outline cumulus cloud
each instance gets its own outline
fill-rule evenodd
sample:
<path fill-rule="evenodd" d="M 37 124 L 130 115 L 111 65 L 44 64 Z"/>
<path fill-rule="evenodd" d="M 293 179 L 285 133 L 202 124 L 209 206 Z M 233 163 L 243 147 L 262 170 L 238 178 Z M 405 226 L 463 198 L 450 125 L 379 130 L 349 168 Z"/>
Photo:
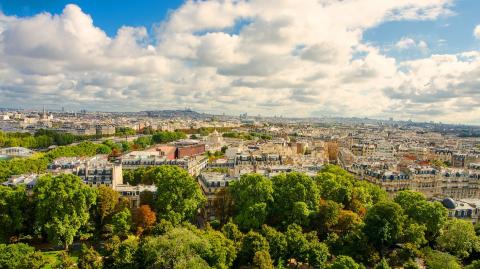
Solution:
<path fill-rule="evenodd" d="M 475 38 L 480 39 L 480 25 L 477 25 L 474 29 L 473 36 L 474 34 Z"/>
<path fill-rule="evenodd" d="M 388 21 L 409 20 L 430 20 L 450 15 L 451 0 L 388 0 L 375 2 L 358 0 L 350 1 L 314 0 L 250 1 L 188 1 L 174 11 L 149 34 L 144 27 L 122 26 L 112 38 L 96 26 L 93 19 L 76 5 L 67 5 L 60 15 L 43 13 L 27 18 L 0 16 L 0 105 L 10 104 L 39 107 L 43 104 L 56 104 L 68 107 L 109 110 L 134 110 L 190 107 L 207 112 L 230 113 L 246 112 L 274 115 L 310 116 L 319 111 L 324 115 L 347 116 L 398 117 L 428 119 L 456 120 L 461 113 L 466 121 L 478 121 L 478 76 L 480 59 L 474 52 L 460 55 L 437 55 L 414 61 L 400 62 L 383 54 L 379 48 L 363 41 L 362 36 L 366 30 Z M 397 49 L 415 48 L 424 51 L 429 49 L 425 41 L 406 38 L 397 43 Z"/>
<path fill-rule="evenodd" d="M 428 44 L 424 41 L 423 40 L 415 41 L 415 40 L 411 38 L 403 37 L 395 44 L 395 48 L 398 50 L 418 49 L 419 50 L 422 52 L 427 52 L 429 48 L 428 49 Z"/>

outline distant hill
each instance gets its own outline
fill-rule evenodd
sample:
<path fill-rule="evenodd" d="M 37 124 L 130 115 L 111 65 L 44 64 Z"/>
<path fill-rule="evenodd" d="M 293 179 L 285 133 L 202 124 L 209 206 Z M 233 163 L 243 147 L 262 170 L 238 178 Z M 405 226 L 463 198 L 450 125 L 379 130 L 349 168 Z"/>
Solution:
<path fill-rule="evenodd" d="M 211 117 L 211 115 L 199 113 L 195 111 L 188 109 L 186 110 L 162 110 L 148 111 L 144 111 L 147 115 L 151 117 L 170 118 L 184 118 L 201 119 L 209 117 Z"/>

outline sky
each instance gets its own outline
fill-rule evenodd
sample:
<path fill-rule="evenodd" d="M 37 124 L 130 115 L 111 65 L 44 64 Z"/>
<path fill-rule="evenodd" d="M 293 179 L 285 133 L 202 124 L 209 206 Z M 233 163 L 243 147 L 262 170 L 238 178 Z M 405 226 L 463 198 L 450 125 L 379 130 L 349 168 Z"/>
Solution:
<path fill-rule="evenodd" d="M 250 115 L 308 117 L 362 117 L 475 124 L 480 123 L 480 0 L 296 0 L 148 1 L 144 0 L 126 1 L 0 0 L 0 107 L 57 109 L 64 107 L 69 110 L 130 111 L 189 108 L 203 112 L 237 114 L 246 112 Z"/>

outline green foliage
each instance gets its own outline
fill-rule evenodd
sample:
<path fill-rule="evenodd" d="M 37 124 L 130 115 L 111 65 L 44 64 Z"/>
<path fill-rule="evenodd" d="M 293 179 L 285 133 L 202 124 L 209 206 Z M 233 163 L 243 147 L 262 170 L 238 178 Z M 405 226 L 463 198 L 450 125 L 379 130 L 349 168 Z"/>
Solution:
<path fill-rule="evenodd" d="M 396 242 L 400 237 L 402 233 L 402 229 L 404 218 L 402 208 L 396 203 L 387 201 L 389 202 L 381 202 L 376 204 L 369 209 L 365 217 L 365 223 L 364 232 L 372 244 L 380 250 L 390 246 Z"/>
<path fill-rule="evenodd" d="M 229 185 L 229 192 L 232 198 L 236 213 L 235 221 L 241 229 L 246 230 L 258 228 L 263 224 L 264 224 L 268 213 L 267 209 L 267 205 L 273 203 L 273 191 L 272 182 L 268 179 L 258 174 L 249 174 L 241 176 L 240 180 L 236 181 Z"/>
<path fill-rule="evenodd" d="M 76 263 L 75 262 L 70 256 L 67 251 L 60 251 L 58 255 L 58 262 L 54 266 L 55 269 L 76 269 L 78 268 Z"/>
<path fill-rule="evenodd" d="M 103 223 L 103 220 L 107 217 L 111 215 L 114 211 L 118 203 L 120 197 L 119 193 L 111 188 L 102 185 L 102 186 L 98 187 L 97 190 L 97 201 L 96 205 L 97 209 L 97 212 L 100 218 L 100 222 Z"/>
<path fill-rule="evenodd" d="M 2 227 L 0 230 L 0 242 L 8 242 L 11 237 L 17 235 L 24 230 L 26 221 L 28 216 L 27 214 L 29 201 L 28 201 L 26 193 L 25 188 L 22 186 L 15 188 L 0 186 L 0 227 Z"/>
<path fill-rule="evenodd" d="M 276 230 L 275 228 L 267 226 L 268 225 L 263 225 L 262 228 L 261 232 L 262 234 L 266 239 L 269 245 L 270 249 L 270 253 L 271 257 L 274 261 L 278 261 L 284 258 L 285 258 L 288 246 L 286 236 L 282 233 Z"/>
<path fill-rule="evenodd" d="M 400 191 L 397 195 L 394 200 L 402 207 L 409 220 L 411 220 L 426 227 L 426 238 L 433 241 L 439 234 L 448 217 L 448 211 L 438 202 L 430 202 L 426 200 L 424 196 L 420 193 L 412 191 Z"/>
<path fill-rule="evenodd" d="M 436 250 L 426 249 L 424 254 L 425 258 L 425 263 L 428 269 L 460 269 L 462 268 L 457 259 L 453 256 L 447 253 L 441 252 Z"/>
<path fill-rule="evenodd" d="M 146 237 L 139 251 L 141 259 L 140 264 L 140 268 L 208 268 L 212 267 L 219 268 L 229 268 L 232 264 L 236 256 L 236 252 L 233 243 L 218 232 L 210 230 L 203 232 L 199 230 L 193 231 L 186 228 L 174 228 L 163 235 L 158 237 Z"/>
<path fill-rule="evenodd" d="M 123 237 L 125 237 L 129 235 L 131 229 L 132 221 L 132 216 L 130 211 L 128 208 L 124 208 L 124 209 L 120 211 L 113 215 L 111 223 L 113 228 L 113 233 L 118 236 Z"/>
<path fill-rule="evenodd" d="M 330 266 L 329 269 L 359 269 L 360 267 L 351 257 L 347 256 L 339 255 Z"/>
<path fill-rule="evenodd" d="M 468 265 L 463 268 L 467 269 L 480 269 L 480 260 L 475 260 L 477 261 L 474 261 Z"/>
<path fill-rule="evenodd" d="M 465 220 L 455 219 L 451 219 L 446 223 L 442 233 L 438 238 L 437 241 L 439 248 L 448 252 L 460 258 L 464 258 L 469 256 L 473 251 L 479 250 L 480 244 L 479 238 L 477 237 L 472 223 Z"/>
<path fill-rule="evenodd" d="M 51 130 L 39 129 L 33 136 L 29 133 L 15 133 L 11 132 L 5 133 L 0 131 L 0 147 L 22 147 L 35 149 L 40 148 L 47 148 L 53 145 L 63 146 L 93 138 L 90 136 L 85 136 L 73 135 L 69 133 L 64 133 Z"/>
<path fill-rule="evenodd" d="M 81 248 L 81 249 L 78 261 L 78 267 L 81 269 L 101 269 L 103 266 L 103 259 L 101 255 L 92 247 L 87 247 L 84 243 Z"/>
<path fill-rule="evenodd" d="M 206 200 L 196 180 L 189 175 L 185 170 L 175 166 L 162 166 L 158 167 L 155 167 L 153 171 L 155 185 L 157 186 L 157 191 L 156 195 L 157 199 L 156 203 L 157 215 L 159 219 L 165 219 L 170 221 L 174 224 L 177 224 L 185 220 L 194 220 L 199 210 L 204 204 Z"/>
<path fill-rule="evenodd" d="M 386 259 L 383 258 L 379 263 L 375 265 L 374 269 L 389 269 L 391 268 L 388 263 Z"/>
<path fill-rule="evenodd" d="M 274 269 L 274 266 L 269 253 L 269 252 L 264 250 L 262 251 L 257 251 L 254 256 L 253 260 L 253 264 L 252 268 L 255 269 Z"/>
<path fill-rule="evenodd" d="M 156 132 L 156 133 L 152 135 L 152 141 L 155 143 L 166 143 L 174 141 L 181 139 L 185 139 L 186 138 L 186 134 L 182 132 L 177 131 L 173 132 L 163 131 L 161 132 Z"/>
<path fill-rule="evenodd" d="M 135 237 L 131 236 L 123 241 L 118 243 L 114 243 L 111 247 L 110 251 L 112 260 L 110 262 L 113 268 L 132 269 L 138 268 L 137 253 L 139 249 L 139 240 Z"/>
<path fill-rule="evenodd" d="M 22 243 L 12 244 L 7 245 L 3 244 L 0 244 L 0 268 L 5 269 L 38 269 L 43 268 L 46 263 L 46 260 L 42 253 L 37 251 L 32 247 Z"/>
<path fill-rule="evenodd" d="M 271 219 L 276 219 L 278 223 L 288 224 L 295 223 L 304 226 L 308 225 L 308 218 L 311 211 L 316 211 L 318 208 L 318 202 L 320 197 L 319 192 L 314 180 L 305 174 L 301 173 L 284 173 L 273 177 L 271 180 L 273 184 L 273 200 L 274 200 Z"/>
<path fill-rule="evenodd" d="M 287 257 L 295 257 L 298 261 L 312 265 L 315 268 L 322 268 L 325 264 L 328 258 L 329 254 L 328 247 L 323 243 L 319 243 L 316 233 L 312 233 L 304 234 L 301 227 L 296 224 L 291 224 L 287 229 L 285 234 L 287 242 L 288 247 L 287 252 Z"/>
<path fill-rule="evenodd" d="M 255 253 L 261 251 L 269 251 L 269 245 L 267 240 L 260 234 L 254 231 L 250 231 L 243 237 L 241 251 L 240 249 L 239 258 L 241 264 L 248 264 L 252 262 L 254 257 Z"/>
<path fill-rule="evenodd" d="M 317 227 L 317 231 L 322 235 L 326 234 L 329 231 L 338 223 L 340 211 L 341 211 L 341 205 L 331 200 L 320 200 L 319 211 L 313 216 L 315 226 Z"/>
<path fill-rule="evenodd" d="M 86 225 L 90 217 L 89 211 L 96 201 L 96 191 L 83 183 L 79 177 L 69 174 L 65 174 L 54 177 L 48 175 L 41 177 L 38 181 L 34 189 L 34 200 L 36 208 L 36 223 L 37 227 L 42 233 L 46 233 L 50 241 L 55 244 L 61 244 L 66 248 L 72 243 L 74 238 L 82 227 Z"/>
<path fill-rule="evenodd" d="M 115 135 L 118 136 L 132 136 L 136 134 L 136 131 L 133 129 L 129 127 L 118 127 L 116 128 L 115 129 Z"/>

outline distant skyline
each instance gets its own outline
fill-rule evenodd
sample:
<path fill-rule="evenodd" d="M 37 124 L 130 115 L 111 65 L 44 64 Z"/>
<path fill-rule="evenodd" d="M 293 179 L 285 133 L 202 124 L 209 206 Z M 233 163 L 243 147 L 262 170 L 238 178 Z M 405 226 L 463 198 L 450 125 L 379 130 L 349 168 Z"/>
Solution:
<path fill-rule="evenodd" d="M 63 107 L 67 110 L 129 111 L 190 108 L 201 112 L 236 114 L 242 113 L 299 117 L 361 117 L 454 123 L 480 124 L 480 0 L 387 0 L 381 1 L 353 0 L 185 1 L 96 1 L 0 0 L 0 107 Z"/>

